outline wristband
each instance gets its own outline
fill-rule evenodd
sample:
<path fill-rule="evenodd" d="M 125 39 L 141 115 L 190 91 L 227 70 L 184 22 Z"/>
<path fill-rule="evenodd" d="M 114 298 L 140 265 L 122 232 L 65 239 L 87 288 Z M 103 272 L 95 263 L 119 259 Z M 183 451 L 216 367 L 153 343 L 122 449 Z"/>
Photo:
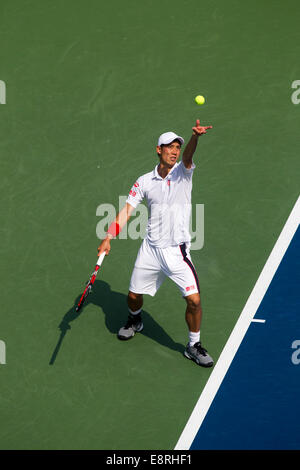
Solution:
<path fill-rule="evenodd" d="M 109 226 L 107 233 L 107 234 L 111 234 L 114 237 L 116 237 L 120 232 L 121 231 L 120 226 L 118 223 L 114 222 Z"/>

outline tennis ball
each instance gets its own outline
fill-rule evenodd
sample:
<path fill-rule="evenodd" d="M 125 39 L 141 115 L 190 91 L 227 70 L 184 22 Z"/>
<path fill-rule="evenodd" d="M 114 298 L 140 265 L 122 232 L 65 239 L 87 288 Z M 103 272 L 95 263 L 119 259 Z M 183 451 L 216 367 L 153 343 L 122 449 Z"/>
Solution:
<path fill-rule="evenodd" d="M 203 105 L 205 102 L 205 98 L 201 95 L 199 95 L 195 97 L 195 102 L 199 105 Z"/>

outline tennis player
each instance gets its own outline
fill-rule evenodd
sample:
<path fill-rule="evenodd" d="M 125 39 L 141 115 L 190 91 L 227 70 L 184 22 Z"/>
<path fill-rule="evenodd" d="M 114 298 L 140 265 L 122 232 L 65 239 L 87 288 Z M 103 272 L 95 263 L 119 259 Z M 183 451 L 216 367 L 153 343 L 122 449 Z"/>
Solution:
<path fill-rule="evenodd" d="M 111 249 L 111 239 L 117 236 L 130 218 L 135 208 L 145 199 L 147 203 L 149 212 L 147 234 L 139 249 L 131 277 L 128 296 L 128 305 L 129 313 L 127 323 L 118 331 L 118 339 L 127 340 L 143 330 L 142 314 L 143 294 L 154 296 L 161 285 L 166 276 L 176 283 L 186 303 L 185 317 L 189 332 L 189 340 L 184 352 L 185 357 L 194 361 L 199 365 L 210 368 L 213 364 L 213 360 L 202 346 L 200 339 L 200 330 L 202 315 L 199 281 L 190 253 L 191 237 L 189 231 L 189 224 L 191 207 L 192 178 L 195 167 L 193 160 L 199 137 L 205 134 L 213 126 L 201 126 L 198 119 L 192 130 L 192 135 L 183 152 L 182 160 L 178 162 L 184 141 L 182 137 L 172 132 L 166 132 L 159 137 L 156 150 L 160 163 L 150 172 L 139 177 L 130 191 L 125 205 L 109 228 L 105 238 L 98 248 L 98 256 L 105 251 L 108 256 Z"/>

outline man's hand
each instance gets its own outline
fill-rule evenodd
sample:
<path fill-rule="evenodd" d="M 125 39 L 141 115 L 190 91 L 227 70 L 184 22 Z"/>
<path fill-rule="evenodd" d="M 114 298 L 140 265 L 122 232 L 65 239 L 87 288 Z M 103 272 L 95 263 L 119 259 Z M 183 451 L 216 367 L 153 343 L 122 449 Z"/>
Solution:
<path fill-rule="evenodd" d="M 198 137 L 203 134 L 205 134 L 207 133 L 207 129 L 211 129 L 213 127 L 211 126 L 200 126 L 200 121 L 198 118 L 196 121 L 196 126 L 192 128 L 193 132 L 193 135 L 196 135 Z"/>
<path fill-rule="evenodd" d="M 111 247 L 110 242 L 110 236 L 108 235 L 102 242 L 99 246 L 97 250 L 98 250 L 98 257 L 104 252 L 108 255 L 110 251 Z"/>

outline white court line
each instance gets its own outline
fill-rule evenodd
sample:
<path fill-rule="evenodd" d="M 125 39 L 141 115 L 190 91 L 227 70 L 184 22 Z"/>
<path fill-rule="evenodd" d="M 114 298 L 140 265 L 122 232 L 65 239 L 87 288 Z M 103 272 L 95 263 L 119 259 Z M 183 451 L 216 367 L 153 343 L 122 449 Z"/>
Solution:
<path fill-rule="evenodd" d="M 249 297 L 231 334 L 225 345 L 223 350 L 209 378 L 183 431 L 175 447 L 175 450 L 188 450 L 192 443 L 224 378 L 236 353 L 263 298 L 280 263 L 297 229 L 300 222 L 300 198 L 299 196 L 266 263 Z"/>
<path fill-rule="evenodd" d="M 267 322 L 266 321 L 265 319 L 252 319 L 252 322 L 263 323 Z"/>

